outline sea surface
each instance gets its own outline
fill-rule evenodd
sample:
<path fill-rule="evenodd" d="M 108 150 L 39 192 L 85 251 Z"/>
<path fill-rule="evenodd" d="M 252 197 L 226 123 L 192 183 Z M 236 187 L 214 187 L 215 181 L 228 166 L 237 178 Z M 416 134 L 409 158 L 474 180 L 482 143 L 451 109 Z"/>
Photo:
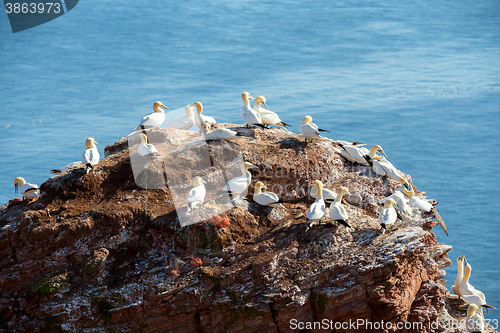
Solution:
<path fill-rule="evenodd" d="M 500 2 L 494 0 L 430 1 L 295 1 L 176 1 L 158 2 L 131 0 L 81 1 L 72 11 L 53 21 L 13 35 L 5 12 L 0 16 L 0 204 L 15 197 L 13 179 L 18 176 L 40 185 L 50 176 L 49 170 L 80 160 L 86 137 L 95 137 L 100 151 L 134 129 L 144 114 L 151 112 L 153 101 L 160 100 L 172 110 L 181 111 L 186 104 L 201 100 L 207 113 L 221 122 L 241 123 L 241 93 L 247 91 L 254 96 L 265 95 L 269 109 L 278 112 L 284 122 L 292 124 L 296 134 L 302 117 L 308 114 L 335 139 L 360 140 L 369 145 L 380 144 L 396 167 L 410 175 L 418 189 L 439 202 L 438 210 L 448 226 L 449 238 L 438 226 L 434 230 L 439 241 L 454 246 L 448 255 L 454 264 L 447 268 L 447 287 L 452 285 L 456 275 L 456 256 L 465 255 L 473 268 L 470 282 L 485 294 L 489 304 L 500 308 L 499 190 L 500 62 Z M 500 311 L 492 310 L 485 318 L 500 319 Z"/>

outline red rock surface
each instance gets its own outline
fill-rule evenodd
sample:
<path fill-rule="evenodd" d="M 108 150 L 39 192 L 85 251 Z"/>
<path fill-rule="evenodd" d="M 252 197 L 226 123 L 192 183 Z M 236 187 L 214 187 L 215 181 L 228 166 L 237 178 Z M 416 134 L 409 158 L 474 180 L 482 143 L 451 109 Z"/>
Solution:
<path fill-rule="evenodd" d="M 255 204 L 251 198 L 253 185 L 246 200 L 238 199 L 238 206 L 203 223 L 180 227 L 169 187 L 145 190 L 137 185 L 131 167 L 130 153 L 138 146 L 129 147 L 125 138 L 106 148 L 106 156 L 89 175 L 78 169 L 49 179 L 41 187 L 42 197 L 33 204 L 13 202 L 3 206 L 0 215 L 0 253 L 1 267 L 0 332 L 6 332 L 221 332 L 295 332 L 293 322 L 331 322 L 333 332 L 385 331 L 418 332 L 466 332 L 462 330 L 444 330 L 446 320 L 465 318 L 465 311 L 456 307 L 461 303 L 444 288 L 444 268 L 452 264 L 447 255 L 451 247 L 437 242 L 432 229 L 436 224 L 431 216 L 416 214 L 410 222 L 397 221 L 394 231 L 382 236 L 377 233 L 379 202 L 399 185 L 376 176 L 366 167 L 353 165 L 334 152 L 335 143 L 328 138 L 305 144 L 301 136 L 278 129 L 239 130 L 247 134 L 236 143 L 212 143 L 213 158 L 236 156 L 240 149 L 244 158 L 260 168 L 253 175 L 253 183 L 260 180 L 287 202 L 285 210 L 265 208 Z M 318 178 L 330 189 L 347 186 L 352 194 L 345 196 L 351 232 L 326 220 L 306 233 L 305 213 L 312 200 L 307 195 L 310 184 Z M 197 133 L 162 129 L 147 134 L 163 156 L 185 147 L 183 140 Z M 194 176 L 190 170 L 196 164 L 190 154 L 202 153 L 203 147 L 196 147 L 180 154 L 164 168 L 176 171 L 177 180 L 190 180 Z M 408 330 L 357 329 L 339 329 L 334 326 L 357 319 L 395 324 L 399 322 L 423 323 Z M 162 183 L 164 169 L 155 162 L 151 166 L 148 177 Z M 211 172 L 207 165 L 200 173 L 207 175 Z M 207 200 L 214 197 L 216 193 L 207 193 Z"/>

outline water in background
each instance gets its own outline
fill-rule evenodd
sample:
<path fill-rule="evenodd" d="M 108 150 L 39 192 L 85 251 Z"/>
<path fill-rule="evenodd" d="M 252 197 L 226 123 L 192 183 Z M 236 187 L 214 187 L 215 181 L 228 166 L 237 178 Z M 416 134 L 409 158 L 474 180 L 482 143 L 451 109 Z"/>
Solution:
<path fill-rule="evenodd" d="M 151 2 L 126 0 L 81 2 L 69 13 L 47 24 L 12 35 L 6 14 L 0 13 L 0 139 L 2 143 L 0 162 L 0 203 L 15 197 L 13 179 L 20 175 L 29 182 L 41 184 L 50 176 L 49 170 L 80 159 L 86 137 L 92 136 L 100 142 L 99 151 L 137 126 L 141 116 L 152 111 L 152 103 L 158 99 L 173 110 L 199 100 L 205 105 L 205 113 L 223 122 L 241 123 L 241 92 L 248 91 L 254 96 L 265 95 L 270 109 L 278 112 L 284 122 L 292 124 L 295 133 L 303 116 L 309 113 L 334 139 L 361 140 L 369 145 L 380 144 L 395 166 L 411 176 L 418 188 L 439 201 L 438 210 L 448 225 L 450 237 L 446 237 L 439 227 L 434 229 L 439 241 L 452 245 L 450 256 L 454 264 L 446 269 L 449 288 L 456 275 L 456 257 L 464 253 L 473 267 L 471 283 L 486 294 L 488 304 L 500 307 L 499 260 L 497 221 L 499 216 L 498 167 L 500 84 L 500 2 L 492 0 L 439 1 L 435 2 L 419 0 L 409 3 L 391 0 L 387 1 L 327 2 L 217 1 L 201 4 L 192 0 L 151 5 Z M 485 317 L 500 319 L 500 311 L 493 311 Z"/>

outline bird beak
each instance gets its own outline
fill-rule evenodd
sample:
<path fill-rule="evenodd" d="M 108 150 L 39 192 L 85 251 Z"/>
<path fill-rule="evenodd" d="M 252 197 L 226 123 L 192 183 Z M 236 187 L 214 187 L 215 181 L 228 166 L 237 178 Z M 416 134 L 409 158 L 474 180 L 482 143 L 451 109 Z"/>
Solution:
<path fill-rule="evenodd" d="M 263 187 L 262 185 L 262 189 L 267 189 L 267 186 L 264 185 Z"/>
<path fill-rule="evenodd" d="M 254 100 L 254 98 L 250 96 L 248 96 L 248 99 L 253 100 Z"/>
<path fill-rule="evenodd" d="M 383 149 L 378 150 L 382 153 L 380 154 L 382 154 L 386 157 L 384 158 L 388 158 L 384 151 L 383 150 Z"/>
<path fill-rule="evenodd" d="M 168 110 L 168 107 L 167 107 L 163 105 L 161 107 L 164 109 Z"/>
<path fill-rule="evenodd" d="M 15 192 L 17 195 L 18 191 L 18 185 L 16 182 L 15 187 Z"/>
<path fill-rule="evenodd" d="M 201 180 L 201 183 L 206 184 L 207 184 L 207 182 L 203 180 Z"/>
<path fill-rule="evenodd" d="M 250 169 L 258 169 L 258 167 L 253 165 L 251 165 L 247 168 Z"/>
<path fill-rule="evenodd" d="M 95 144 L 100 144 L 96 141 L 94 141 Z"/>
<path fill-rule="evenodd" d="M 267 106 L 265 102 L 262 102 L 262 103 L 264 106 L 266 110 L 268 110 Z"/>

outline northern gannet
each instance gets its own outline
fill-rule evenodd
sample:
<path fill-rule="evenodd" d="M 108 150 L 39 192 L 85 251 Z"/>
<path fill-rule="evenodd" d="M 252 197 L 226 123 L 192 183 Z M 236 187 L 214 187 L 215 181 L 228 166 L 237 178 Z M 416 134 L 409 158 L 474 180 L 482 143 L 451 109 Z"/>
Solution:
<path fill-rule="evenodd" d="M 205 121 L 203 128 L 203 136 L 205 140 L 229 140 L 234 139 L 238 136 L 238 132 L 233 131 L 227 128 L 216 128 L 212 130 L 211 129 L 212 125 L 210 123 L 206 122 Z"/>
<path fill-rule="evenodd" d="M 471 266 L 466 260 L 465 262 L 466 264 L 464 270 L 464 274 L 461 282 L 459 286 L 459 290 L 461 298 L 465 301 L 466 304 L 474 304 L 478 306 L 482 316 L 482 308 L 485 307 L 489 313 L 488 308 L 497 309 L 492 306 L 487 304 L 485 298 L 484 294 L 480 291 L 476 289 L 471 285 L 469 284 L 469 280 L 471 272 Z"/>
<path fill-rule="evenodd" d="M 395 208 L 393 207 L 396 203 L 391 197 L 384 202 L 384 207 L 380 213 L 379 216 L 379 222 L 381 226 L 381 229 L 383 233 L 384 234 L 387 229 L 386 226 L 394 224 L 397 218 L 397 214 Z"/>
<path fill-rule="evenodd" d="M 337 193 L 331 190 L 324 188 L 322 190 L 322 196 L 324 201 L 327 202 L 332 202 L 336 199 L 337 195 Z M 316 199 L 316 190 L 315 186 L 312 186 L 309 193 L 312 198 Z"/>
<path fill-rule="evenodd" d="M 29 200 L 29 204 L 35 201 L 39 198 L 39 189 L 37 185 L 35 184 L 26 183 L 26 181 L 21 177 L 17 177 L 14 181 L 15 189 L 15 193 L 21 192 L 24 201 L 25 200 Z"/>
<path fill-rule="evenodd" d="M 379 152 L 384 155 L 386 155 L 381 146 L 377 145 L 373 146 L 370 150 L 362 146 L 362 144 L 356 142 L 352 144 L 343 144 L 337 141 L 341 149 L 334 149 L 339 153 L 345 158 L 350 161 L 363 165 L 367 165 L 369 164 L 365 156 L 368 156 L 371 160 L 375 157 L 377 152 Z"/>
<path fill-rule="evenodd" d="M 185 110 L 186 116 L 181 117 L 174 119 L 167 124 L 166 128 L 170 128 L 182 130 L 189 130 L 195 123 L 195 118 L 193 110 L 193 105 L 186 105 Z"/>
<path fill-rule="evenodd" d="M 408 199 L 401 191 L 395 190 L 392 194 L 385 198 L 381 200 L 381 203 L 384 203 L 387 199 L 391 198 L 392 199 L 396 202 L 395 206 L 398 212 L 402 215 L 402 219 L 406 218 L 410 218 L 412 214 L 412 211 L 409 205 L 408 200 Z"/>
<path fill-rule="evenodd" d="M 163 110 L 167 110 L 169 108 L 165 106 L 160 102 L 158 101 L 153 104 L 153 108 L 154 112 L 144 116 L 142 119 L 140 124 L 133 132 L 135 131 L 156 128 L 158 127 L 164 122 L 165 118 L 165 114 Z"/>
<path fill-rule="evenodd" d="M 82 166 L 82 162 L 78 161 L 77 161 L 69 164 L 60 169 L 55 169 L 51 170 L 51 173 L 56 174 L 62 174 L 68 171 L 78 167 Z"/>
<path fill-rule="evenodd" d="M 257 204 L 264 206 L 276 207 L 280 207 L 285 208 L 281 202 L 280 204 L 277 194 L 276 194 L 272 192 L 262 192 L 261 189 L 267 189 L 267 187 L 260 181 L 255 184 L 254 190 L 253 199 Z"/>
<path fill-rule="evenodd" d="M 465 326 L 467 330 L 467 332 L 472 333 L 481 333 L 485 332 L 485 326 L 483 317 L 479 314 L 477 313 L 478 307 L 476 304 L 469 304 L 468 308 L 467 309 L 467 315 L 465 319 Z"/>
<path fill-rule="evenodd" d="M 406 181 L 403 176 L 401 172 L 394 167 L 391 162 L 390 162 L 383 156 L 377 156 L 379 155 L 373 157 L 369 156 L 365 156 L 366 159 L 372 168 L 372 169 L 376 174 L 381 176 L 385 176 L 401 183 L 405 183 Z"/>
<path fill-rule="evenodd" d="M 306 214 L 308 225 L 306 232 L 318 221 L 322 219 L 325 213 L 326 207 L 322 195 L 323 183 L 319 180 L 315 180 L 313 186 L 318 194 L 315 201 L 313 203 L 309 208 Z"/>
<path fill-rule="evenodd" d="M 449 236 L 445 223 L 435 207 L 431 205 L 428 201 L 415 197 L 413 187 L 403 178 L 398 181 L 404 185 L 396 189 L 397 192 L 401 192 L 408 201 L 410 207 L 426 212 L 432 212 L 440 225 L 447 236 Z"/>
<path fill-rule="evenodd" d="M 260 114 L 256 111 L 251 108 L 249 104 L 249 99 L 253 99 L 254 98 L 250 96 L 248 92 L 243 92 L 242 97 L 243 103 L 244 105 L 242 109 L 242 116 L 244 121 L 247 125 L 248 129 L 249 125 L 258 126 L 264 128 L 262 124 L 262 118 Z"/>
<path fill-rule="evenodd" d="M 460 296 L 459 286 L 460 286 L 464 273 L 464 265 L 465 257 L 463 256 L 459 256 L 461 257 L 457 257 L 457 276 L 454 282 L 454 284 L 451 288 L 452 292 L 457 295 Z"/>
<path fill-rule="evenodd" d="M 225 185 L 221 192 L 228 192 L 234 194 L 240 194 L 247 189 L 251 182 L 251 174 L 249 169 L 257 169 L 259 168 L 248 162 L 244 162 L 241 167 L 241 172 L 242 170 L 243 175 L 232 179 Z"/>
<path fill-rule="evenodd" d="M 204 184 L 207 184 L 206 183 L 201 177 L 197 176 L 193 179 L 192 183 L 193 187 L 188 193 L 187 199 L 189 208 L 191 210 L 198 206 L 200 206 L 203 204 L 206 193 L 206 190 Z"/>
<path fill-rule="evenodd" d="M 277 126 L 285 130 L 285 126 L 291 127 L 291 125 L 282 122 L 277 113 L 276 113 L 267 109 L 266 100 L 264 96 L 258 96 L 254 102 L 253 110 L 257 111 L 260 115 L 264 125 L 270 125 Z"/>
<path fill-rule="evenodd" d="M 350 194 L 347 188 L 346 187 L 342 187 L 339 192 L 335 200 L 330 206 L 330 210 L 329 214 L 331 219 L 349 228 L 351 227 L 347 224 L 348 216 L 347 212 L 343 206 L 341 202 L 343 195 L 348 194 Z"/>
<path fill-rule="evenodd" d="M 203 131 L 203 125 L 207 122 L 210 124 L 215 124 L 216 120 L 212 117 L 202 114 L 203 110 L 203 106 L 201 102 L 196 102 L 192 105 L 197 108 L 194 118 L 196 126 L 202 131 Z"/>
<path fill-rule="evenodd" d="M 82 163 L 86 165 L 86 172 L 88 173 L 90 169 L 92 169 L 94 165 L 98 164 L 100 157 L 98 150 L 95 144 L 99 144 L 92 138 L 87 138 L 85 144 L 87 149 L 83 152 L 82 157 Z"/>
<path fill-rule="evenodd" d="M 156 148 L 152 144 L 148 143 L 148 139 L 146 135 L 147 134 L 141 133 L 140 135 L 141 143 L 138 148 L 138 154 L 141 156 L 159 156 L 159 154 Z"/>
<path fill-rule="evenodd" d="M 313 118 L 311 116 L 307 115 L 303 118 L 303 119 L 299 128 L 299 129 L 301 133 L 304 137 L 306 143 L 308 139 L 321 138 L 319 134 L 320 131 L 329 132 L 329 131 L 321 129 L 319 129 L 317 125 L 313 123 L 312 122 Z"/>

